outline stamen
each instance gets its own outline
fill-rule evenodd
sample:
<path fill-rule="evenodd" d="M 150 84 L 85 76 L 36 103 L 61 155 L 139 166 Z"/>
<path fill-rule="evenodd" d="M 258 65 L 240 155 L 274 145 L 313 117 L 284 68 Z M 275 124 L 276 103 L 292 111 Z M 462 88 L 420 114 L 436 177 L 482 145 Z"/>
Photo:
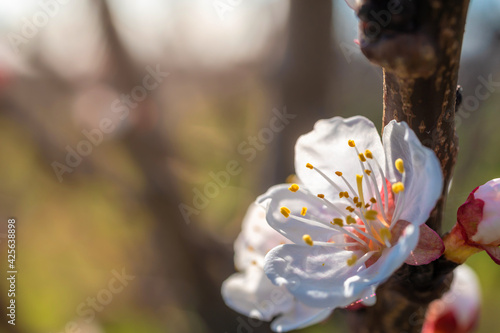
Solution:
<path fill-rule="evenodd" d="M 307 168 L 312 169 L 314 168 L 312 164 L 308 163 L 306 165 Z"/>
<path fill-rule="evenodd" d="M 357 183 L 358 191 L 361 202 L 364 203 L 363 187 L 362 185 L 363 175 L 356 175 L 356 179 Z"/>
<path fill-rule="evenodd" d="M 366 205 L 365 203 L 365 208 L 369 208 L 371 205 L 371 203 L 367 203 Z"/>
<path fill-rule="evenodd" d="M 370 176 L 372 172 L 371 170 L 366 169 L 365 172 L 368 176 Z"/>
<path fill-rule="evenodd" d="M 344 174 L 343 173 L 339 171 L 336 171 L 335 174 L 340 177 Z"/>
<path fill-rule="evenodd" d="M 293 192 L 297 192 L 299 190 L 299 186 L 296 184 L 292 184 L 289 188 L 290 191 Z"/>
<path fill-rule="evenodd" d="M 290 209 L 289 209 L 286 207 L 282 207 L 281 206 L 280 211 L 285 217 L 286 218 L 288 218 L 289 217 L 291 212 Z"/>
<path fill-rule="evenodd" d="M 389 229 L 388 228 L 384 228 L 380 230 L 380 236 L 384 242 L 387 247 L 391 247 L 391 245 L 390 241 L 392 237 L 392 235 Z"/>
<path fill-rule="evenodd" d="M 327 205 L 333 209 L 342 216 L 346 215 L 345 214 L 343 211 L 331 202 L 328 200 L 324 198 L 321 199 L 326 203 L 327 203 Z"/>
<path fill-rule="evenodd" d="M 366 162 L 366 159 L 363 153 L 359 153 L 358 156 L 361 162 Z"/>
<path fill-rule="evenodd" d="M 344 192 L 340 192 L 339 194 L 339 198 L 343 198 L 344 196 Z"/>
<path fill-rule="evenodd" d="M 376 253 L 379 251 L 371 251 L 369 252 L 368 252 L 364 255 L 357 261 L 357 265 L 361 265 L 365 263 L 368 260 Z"/>
<path fill-rule="evenodd" d="M 388 195 L 388 191 L 386 182 L 386 178 L 384 173 L 380 165 L 376 159 L 373 159 L 375 162 L 379 172 L 382 178 L 382 183 L 384 191 L 384 200 L 383 207 L 384 219 L 388 220 L 387 219 L 387 215 L 389 203 L 388 200 L 389 200 Z M 370 167 L 371 168 L 372 167 L 368 164 Z"/>
<path fill-rule="evenodd" d="M 340 243 L 330 242 L 314 241 L 314 244 L 323 246 L 336 247 L 345 247 L 360 246 L 358 245 L 360 244 L 351 242 L 352 243 Z"/>
<path fill-rule="evenodd" d="M 373 204 L 377 203 L 377 201 L 373 196 L 370 200 L 370 202 L 374 203 Z"/>
<path fill-rule="evenodd" d="M 350 225 L 350 227 L 354 228 L 358 233 L 362 235 L 376 243 L 377 243 L 381 245 L 385 245 L 381 242 L 376 238 L 369 233 L 368 234 L 369 230 L 365 229 L 367 231 L 362 231 L 358 225 L 354 224 L 355 225 Z"/>
<path fill-rule="evenodd" d="M 368 161 L 367 164 L 370 170 L 370 173 L 368 174 L 373 182 L 373 183 L 376 188 L 375 192 L 375 196 L 377 197 L 378 202 L 382 203 L 380 204 L 380 210 L 385 221 L 389 221 L 388 220 L 386 212 L 387 207 L 384 207 L 384 203 L 382 200 L 380 192 L 377 185 L 377 181 L 371 165 Z M 381 173 L 383 185 L 385 195 L 386 206 L 387 204 L 387 188 L 385 180 L 385 176 Z M 369 200 L 376 204 L 377 201 L 372 201 L 372 199 L 375 200 L 375 198 L 371 197 L 373 198 Z M 378 161 L 377 164 L 378 166 Z"/>
<path fill-rule="evenodd" d="M 398 171 L 402 174 L 405 172 L 404 165 L 404 163 L 402 159 L 400 158 L 395 161 L 395 166 Z"/>
<path fill-rule="evenodd" d="M 337 226 L 332 224 L 332 228 L 345 234 L 352 238 L 364 246 L 368 248 L 369 248 L 368 244 L 363 240 L 353 233 L 347 230 L 342 227 Z"/>
<path fill-rule="evenodd" d="M 392 189 L 395 194 L 396 192 L 396 194 L 401 192 L 404 191 L 404 184 L 401 182 L 397 182 L 392 185 Z"/>
<path fill-rule="evenodd" d="M 402 173 L 402 180 L 399 184 L 397 183 L 393 185 L 394 189 L 394 185 L 398 184 L 399 189 L 401 189 L 401 190 L 397 196 L 395 203 L 395 209 L 393 214 L 392 221 L 395 223 L 391 223 L 390 230 L 392 230 L 392 229 L 399 219 L 399 217 L 404 209 L 405 198 L 404 185 L 404 184 L 406 180 L 406 173 Z"/>
<path fill-rule="evenodd" d="M 343 219 L 339 218 L 334 218 L 332 223 L 331 221 L 332 224 L 337 225 L 341 227 L 343 227 L 344 226 Z"/>
<path fill-rule="evenodd" d="M 354 197 L 353 200 L 353 201 L 356 205 L 359 201 L 359 198 L 358 197 Z"/>
<path fill-rule="evenodd" d="M 390 240 L 391 240 L 392 236 L 392 235 L 388 228 L 384 228 L 380 230 L 380 234 L 381 238 L 385 240 L 385 239 Z"/>
<path fill-rule="evenodd" d="M 346 209 L 347 210 L 351 213 L 352 213 L 356 210 L 352 207 L 350 206 L 347 206 Z"/>
<path fill-rule="evenodd" d="M 367 149 L 366 148 L 365 153 L 366 158 L 373 159 L 373 155 L 371 151 Z"/>
<path fill-rule="evenodd" d="M 364 205 L 363 204 L 362 202 L 358 202 L 357 204 L 356 202 L 356 207 L 359 208 L 360 208 Z"/>
<path fill-rule="evenodd" d="M 302 238 L 307 245 L 312 246 L 313 246 L 314 243 L 310 235 L 306 234 L 302 236 Z"/>
<path fill-rule="evenodd" d="M 317 194 L 317 198 L 318 197 L 323 199 L 325 197 L 324 194 Z"/>
<path fill-rule="evenodd" d="M 350 198 L 349 197 L 348 191 L 345 191 L 344 193 L 344 197 L 346 198 Z"/>
<path fill-rule="evenodd" d="M 347 265 L 349 266 L 353 266 L 356 262 L 358 258 L 357 257 L 354 253 L 352 256 L 352 257 L 347 260 Z"/>
<path fill-rule="evenodd" d="M 348 140 L 348 145 L 351 147 L 355 147 L 355 143 L 354 140 Z"/>
<path fill-rule="evenodd" d="M 346 178 L 342 176 L 340 176 L 348 188 L 351 192 L 352 193 L 356 196 L 356 192 L 349 182 L 348 182 Z"/>
<path fill-rule="evenodd" d="M 350 215 L 346 216 L 346 222 L 348 225 L 355 224 L 356 224 L 356 220 L 351 216 Z"/>
<path fill-rule="evenodd" d="M 307 211 L 307 207 L 303 207 L 301 211 L 301 215 L 304 216 L 306 215 Z"/>
<path fill-rule="evenodd" d="M 320 170 L 318 168 L 312 167 L 312 165 L 310 165 L 311 167 L 311 169 L 313 169 L 317 172 L 331 185 L 339 192 L 343 190 L 342 188 L 341 188 L 331 179 L 324 173 Z"/>
<path fill-rule="evenodd" d="M 367 210 L 365 213 L 365 218 L 368 220 L 376 220 L 378 215 L 378 211 L 374 210 Z"/>

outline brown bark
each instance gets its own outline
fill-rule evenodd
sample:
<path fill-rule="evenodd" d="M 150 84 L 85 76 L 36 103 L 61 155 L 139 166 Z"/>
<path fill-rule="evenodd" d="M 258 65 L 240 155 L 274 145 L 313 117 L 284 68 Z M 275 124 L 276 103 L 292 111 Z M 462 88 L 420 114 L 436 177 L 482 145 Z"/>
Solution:
<path fill-rule="evenodd" d="M 426 224 L 440 233 L 448 186 L 451 178 L 456 159 L 458 147 L 454 123 L 456 91 L 461 48 L 469 0 L 441 0 L 401 1 L 402 11 L 389 12 L 392 1 L 373 1 L 367 0 L 358 10 L 361 34 L 361 48 L 367 59 L 384 68 L 384 106 L 383 125 L 393 120 L 406 121 L 415 132 L 423 144 L 434 150 L 441 164 L 444 178 L 443 193 Z M 377 289 L 377 305 L 350 314 L 351 326 L 354 332 L 420 332 L 426 309 L 430 301 L 440 297 L 447 289 L 452 278 L 451 272 L 457 266 L 441 258 L 427 265 L 417 266 L 404 265 L 385 283 Z M 377 21 L 375 14 L 379 17 L 382 10 L 391 13 L 389 23 L 383 24 L 378 33 L 370 33 L 370 25 Z"/>

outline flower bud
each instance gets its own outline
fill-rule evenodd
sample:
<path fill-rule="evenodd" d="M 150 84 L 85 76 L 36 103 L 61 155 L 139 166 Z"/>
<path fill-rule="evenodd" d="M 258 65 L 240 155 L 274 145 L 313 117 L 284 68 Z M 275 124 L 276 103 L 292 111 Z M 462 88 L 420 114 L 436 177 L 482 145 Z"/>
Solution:
<path fill-rule="evenodd" d="M 458 209 L 457 216 L 457 223 L 453 228 L 449 234 L 444 237 L 444 241 L 446 249 L 444 254 L 447 259 L 459 263 L 463 263 L 472 254 L 485 250 L 496 263 L 500 265 L 500 250 L 498 246 L 500 245 L 500 177 L 490 181 L 472 191 L 464 204 Z"/>
<path fill-rule="evenodd" d="M 426 314 L 425 321 L 423 326 L 422 333 L 468 333 L 473 331 L 478 323 L 480 308 L 481 295 L 479 282 L 476 273 L 469 267 L 465 265 L 461 265 L 455 269 L 453 281 L 449 291 L 444 294 L 442 298 L 434 301 L 430 304 Z"/>

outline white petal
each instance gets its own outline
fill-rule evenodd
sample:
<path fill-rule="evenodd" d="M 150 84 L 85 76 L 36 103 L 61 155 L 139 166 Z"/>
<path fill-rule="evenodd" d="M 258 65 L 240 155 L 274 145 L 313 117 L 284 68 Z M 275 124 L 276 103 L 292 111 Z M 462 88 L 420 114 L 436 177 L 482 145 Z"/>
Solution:
<path fill-rule="evenodd" d="M 299 137 L 295 149 L 295 166 L 296 174 L 311 192 L 315 194 L 324 194 L 328 199 L 338 196 L 339 191 L 333 187 L 320 175 L 316 171 L 306 168 L 306 164 L 310 163 L 319 169 L 343 189 L 348 190 L 342 179 L 335 175 L 335 171 L 341 171 L 346 179 L 351 183 L 356 191 L 356 174 L 363 174 L 359 159 L 354 148 L 348 146 L 348 140 L 354 140 L 360 152 L 369 149 L 381 165 L 385 164 L 384 152 L 379 135 L 373 123 L 366 118 L 359 116 L 346 119 L 339 117 L 318 121 L 315 125 L 313 131 Z"/>
<path fill-rule="evenodd" d="M 258 201 L 266 200 L 270 200 L 266 217 L 268 224 L 290 240 L 297 244 L 305 244 L 302 239 L 304 234 L 309 234 L 313 240 L 320 241 L 329 241 L 334 235 L 339 234 L 328 224 L 332 219 L 341 216 L 334 210 L 324 205 L 322 200 L 312 195 L 305 193 L 301 190 L 295 193 L 288 190 L 289 184 L 282 184 L 270 188 L 267 193 L 259 197 Z M 301 218 L 312 219 L 319 222 L 309 224 L 301 220 L 291 216 L 287 218 L 280 212 L 281 207 L 286 207 L 291 210 L 291 214 Z M 307 207 L 307 212 L 305 216 L 300 215 L 303 207 Z M 345 205 L 335 203 L 339 206 L 339 209 L 345 211 Z"/>
<path fill-rule="evenodd" d="M 268 251 L 281 244 L 290 242 L 285 237 L 269 226 L 266 220 L 266 212 L 264 208 L 254 203 L 249 206 L 249 207 L 242 224 L 242 230 L 238 236 L 234 244 L 235 256 L 235 264 L 238 270 L 243 270 L 252 265 L 256 265 L 263 267 L 264 258 Z"/>
<path fill-rule="evenodd" d="M 368 306 L 372 306 L 376 303 L 377 299 L 376 294 L 376 285 L 373 285 L 366 289 L 364 293 L 361 296 L 361 300 L 363 305 Z"/>
<path fill-rule="evenodd" d="M 301 246 L 292 244 L 277 246 L 266 256 L 264 270 L 273 283 L 286 286 L 289 291 L 301 302 L 308 306 L 315 307 L 333 308 L 341 306 L 346 306 L 359 299 L 363 291 L 346 299 L 343 284 L 346 279 L 356 273 L 357 266 L 348 267 L 346 261 L 352 256 L 352 252 L 330 247 L 318 246 Z"/>
<path fill-rule="evenodd" d="M 393 120 L 384 128 L 383 137 L 383 141 L 385 152 L 387 159 L 387 176 L 391 182 L 401 181 L 402 177 L 393 164 L 399 158 L 403 159 L 406 174 L 405 187 L 405 194 L 404 208 L 399 218 L 418 226 L 425 223 L 441 194 L 443 186 L 442 174 L 440 164 L 434 152 L 430 149 L 422 145 L 414 133 L 405 122 L 398 123 Z"/>
<path fill-rule="evenodd" d="M 397 244 L 390 248 L 385 249 L 381 257 L 373 265 L 366 269 L 359 271 L 357 275 L 352 276 L 345 281 L 346 297 L 350 297 L 353 295 L 360 295 L 366 292 L 367 289 L 373 286 L 377 286 L 388 279 L 404 262 L 411 252 L 417 245 L 419 238 L 419 228 L 409 224 L 406 228 L 402 235 L 400 237 Z"/>
<path fill-rule="evenodd" d="M 234 274 L 224 281 L 222 288 L 222 296 L 227 305 L 236 311 L 250 317 L 268 321 L 278 314 L 291 311 L 295 303 L 293 296 L 283 287 L 279 287 L 272 284 L 270 280 L 266 277 L 262 269 L 258 267 L 249 267 L 245 273 L 238 273 Z"/>
<path fill-rule="evenodd" d="M 481 222 L 477 225 L 477 231 L 471 239 L 475 242 L 482 244 L 487 244 L 500 245 L 500 178 L 498 179 L 494 179 L 479 187 L 474 194 L 475 199 L 480 199 L 484 201 L 483 214 Z"/>
<path fill-rule="evenodd" d="M 288 331 L 302 328 L 313 325 L 320 322 L 324 320 L 332 313 L 333 309 L 315 308 L 309 307 L 297 301 L 294 308 L 290 311 L 286 313 L 274 320 L 271 324 L 271 329 L 276 332 L 288 332 Z"/>

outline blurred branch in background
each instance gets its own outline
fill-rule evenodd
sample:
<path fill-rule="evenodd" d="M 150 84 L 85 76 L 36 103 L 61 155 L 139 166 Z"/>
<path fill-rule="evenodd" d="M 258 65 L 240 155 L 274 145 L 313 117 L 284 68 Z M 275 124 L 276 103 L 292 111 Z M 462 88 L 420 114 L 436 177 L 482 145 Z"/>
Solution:
<path fill-rule="evenodd" d="M 280 71 L 283 103 L 289 113 L 297 116 L 279 135 L 275 157 L 272 162 L 275 162 L 275 175 L 266 185 L 285 182 L 286 177 L 294 173 L 294 152 L 293 148 L 298 137 L 311 129 L 316 121 L 323 118 L 333 116 L 332 111 L 328 104 L 331 87 L 334 60 L 331 46 L 332 40 L 332 19 L 333 15 L 332 4 L 331 0 L 318 0 L 312 5 L 304 1 L 292 0 L 291 4 L 288 31 L 287 33 L 288 43 L 284 61 Z"/>

